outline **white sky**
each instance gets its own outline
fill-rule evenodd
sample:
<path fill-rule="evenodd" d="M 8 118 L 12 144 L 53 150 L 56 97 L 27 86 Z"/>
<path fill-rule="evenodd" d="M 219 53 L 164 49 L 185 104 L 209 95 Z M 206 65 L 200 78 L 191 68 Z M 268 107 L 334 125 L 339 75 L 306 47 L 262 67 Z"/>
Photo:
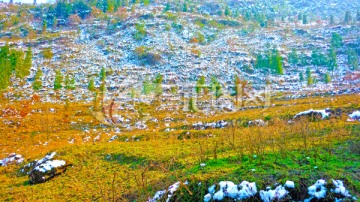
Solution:
<path fill-rule="evenodd" d="M 32 5 L 33 1 L 34 0 L 13 0 L 15 4 L 16 3 L 18 2 L 25 3 L 31 3 Z M 36 0 L 38 4 L 39 3 L 50 3 L 56 1 L 54 0 Z M 6 3 L 10 1 L 8 0 L 0 0 L 0 2 L 5 2 L 3 3 L 7 2 Z"/>

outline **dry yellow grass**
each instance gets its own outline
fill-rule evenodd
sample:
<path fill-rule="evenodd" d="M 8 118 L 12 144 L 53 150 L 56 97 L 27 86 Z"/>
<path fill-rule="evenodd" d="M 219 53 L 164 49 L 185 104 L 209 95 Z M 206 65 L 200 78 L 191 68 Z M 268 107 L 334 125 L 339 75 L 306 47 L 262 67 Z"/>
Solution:
<path fill-rule="evenodd" d="M 334 144 L 343 142 L 355 138 L 352 132 L 346 129 L 359 123 L 346 122 L 346 113 L 341 118 L 312 122 L 301 120 L 291 125 L 287 124 L 287 119 L 299 112 L 310 108 L 319 109 L 340 107 L 346 111 L 359 107 L 358 95 L 322 98 L 311 98 L 307 99 L 272 102 L 276 105 L 267 109 L 253 109 L 239 112 L 218 114 L 212 117 L 203 117 L 199 113 L 197 118 L 186 118 L 186 114 L 176 115 L 155 110 L 149 106 L 143 110 L 160 120 L 159 126 L 149 124 L 149 130 L 124 131 L 119 135 L 119 139 L 109 143 L 108 141 L 115 133 L 112 127 L 101 128 L 99 122 L 93 117 L 90 109 L 91 104 L 72 103 L 67 106 L 35 102 L 24 109 L 24 102 L 7 103 L 3 101 L 0 106 L 0 110 L 12 108 L 14 114 L 29 113 L 21 118 L 7 114 L 2 114 L 0 125 L 1 158 L 6 157 L 8 153 L 15 152 L 21 154 L 26 158 L 26 162 L 38 158 L 42 158 L 47 152 L 54 151 L 59 152 L 56 158 L 65 160 L 69 164 L 73 165 L 64 173 L 45 183 L 31 186 L 26 176 L 21 177 L 16 175 L 21 166 L 13 165 L 0 168 L 0 200 L 19 201 L 99 201 L 115 199 L 119 201 L 129 201 L 133 198 L 143 202 L 157 190 L 162 189 L 176 181 L 189 179 L 204 180 L 226 176 L 240 168 L 231 164 L 229 167 L 220 169 L 198 170 L 199 163 L 219 159 L 225 159 L 231 157 L 257 155 L 260 162 L 268 159 L 267 154 L 274 152 L 280 156 L 289 156 L 290 151 L 302 151 L 317 158 L 316 148 L 319 147 L 330 151 L 335 148 Z M 185 119 L 189 122 L 239 119 L 246 120 L 263 119 L 267 116 L 271 118 L 267 127 L 230 127 L 223 129 L 214 129 L 201 131 L 193 130 L 177 130 L 169 132 L 162 132 L 165 128 L 163 120 L 167 117 L 178 119 Z M 3 123 L 5 119 L 20 123 L 11 126 Z M 171 127 L 179 127 L 185 124 L 181 121 L 171 123 Z M 101 137 L 99 141 L 92 141 L 97 135 Z M 331 158 L 324 154 L 320 154 L 321 158 Z M 69 143 L 70 139 L 74 139 L 74 144 Z M 353 186 L 359 186 L 355 181 Z M 129 142 L 124 141 L 128 138 Z"/>

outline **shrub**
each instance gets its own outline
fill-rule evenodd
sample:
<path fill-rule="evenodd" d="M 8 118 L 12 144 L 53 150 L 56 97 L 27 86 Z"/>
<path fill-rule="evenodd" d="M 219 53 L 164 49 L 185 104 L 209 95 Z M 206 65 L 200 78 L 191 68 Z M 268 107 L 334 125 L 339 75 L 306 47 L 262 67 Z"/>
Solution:
<path fill-rule="evenodd" d="M 137 54 L 138 58 L 144 62 L 146 64 L 152 65 L 157 63 L 161 60 L 161 56 L 157 53 L 150 52 L 151 48 L 144 46 L 140 46 L 136 48 L 135 48 L 134 52 Z"/>

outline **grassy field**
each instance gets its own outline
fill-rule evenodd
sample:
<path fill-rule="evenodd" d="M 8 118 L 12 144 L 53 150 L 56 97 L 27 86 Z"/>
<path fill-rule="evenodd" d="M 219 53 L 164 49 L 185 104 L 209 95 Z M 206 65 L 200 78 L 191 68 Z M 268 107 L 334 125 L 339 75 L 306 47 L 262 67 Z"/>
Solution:
<path fill-rule="evenodd" d="M 65 172 L 42 184 L 30 185 L 27 176 L 18 176 L 21 165 L 10 165 L 6 167 L 0 167 L 0 201 L 145 201 L 157 191 L 165 189 L 176 181 L 189 182 L 186 186 L 183 182 L 173 198 L 174 201 L 201 201 L 209 186 L 221 180 L 230 180 L 238 184 L 244 180 L 256 182 L 258 190 L 279 183 L 283 184 L 287 180 L 294 181 L 298 192 L 297 199 L 301 200 L 306 198 L 306 188 L 321 178 L 328 180 L 341 178 L 352 195 L 360 197 L 360 122 L 347 122 L 347 114 L 359 108 L 359 94 L 333 97 L 321 97 L 284 101 L 272 101 L 273 106 L 267 109 L 252 109 L 230 113 L 220 113 L 210 117 L 195 113 L 196 117 L 186 119 L 186 113 L 179 113 L 156 110 L 154 106 L 143 106 L 143 111 L 158 119 L 159 123 L 150 123 L 148 130 L 123 131 L 118 135 L 113 127 L 102 124 L 95 119 L 90 109 L 93 104 L 72 103 L 56 104 L 44 103 L 34 100 L 30 102 L 9 102 L 2 99 L 0 106 L 0 159 L 13 152 L 21 154 L 26 158 L 25 163 L 43 157 L 47 152 L 57 151 L 56 159 L 63 159 L 70 165 Z M 315 121 L 300 119 L 291 124 L 287 122 L 298 112 L 310 109 L 323 109 L 327 107 L 342 109 L 343 114 L 339 117 Z M 219 120 L 233 120 L 234 124 L 223 129 L 193 130 L 187 126 L 199 121 L 206 122 Z M 261 127 L 255 126 L 249 127 L 244 123 L 256 119 L 268 120 L 267 126 Z M 167 127 L 163 119 L 171 116 L 174 120 L 168 128 L 177 128 L 173 131 L 163 132 Z M 115 133 L 120 137 L 112 142 L 107 142 Z M 203 162 L 207 166 L 199 166 Z M 93 141 L 99 135 L 99 140 Z"/>

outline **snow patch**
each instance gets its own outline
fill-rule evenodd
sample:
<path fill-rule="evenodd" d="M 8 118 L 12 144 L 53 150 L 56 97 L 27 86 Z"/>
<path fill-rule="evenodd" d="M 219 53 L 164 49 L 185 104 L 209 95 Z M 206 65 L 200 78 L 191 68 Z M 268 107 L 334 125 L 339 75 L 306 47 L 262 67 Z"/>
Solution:
<path fill-rule="evenodd" d="M 295 188 L 295 185 L 293 181 L 286 181 L 284 185 L 285 188 L 293 188 L 291 189 Z"/>
<path fill-rule="evenodd" d="M 163 198 L 163 197 L 167 192 L 168 196 L 166 202 L 169 202 L 174 193 L 175 193 L 180 186 L 181 182 L 179 181 L 170 186 L 169 187 L 166 192 L 166 190 L 157 191 L 154 196 L 153 198 L 148 199 L 148 201 L 146 202 L 155 202 Z"/>
<path fill-rule="evenodd" d="M 320 179 L 313 185 L 309 187 L 308 188 L 308 193 L 310 196 L 310 198 L 304 200 L 306 201 L 310 201 L 314 198 L 319 199 L 325 198 L 327 190 L 325 186 L 326 182 L 325 180 L 321 179 Z"/>
<path fill-rule="evenodd" d="M 304 111 L 299 113 L 294 116 L 294 118 L 297 118 L 301 116 L 315 114 L 321 114 L 322 118 L 322 119 L 326 118 L 330 116 L 330 111 L 329 113 L 328 109 L 321 110 L 317 110 L 309 109 L 311 110 Z"/>
<path fill-rule="evenodd" d="M 349 116 L 351 119 L 360 121 L 360 111 L 356 111 L 351 114 Z"/>
<path fill-rule="evenodd" d="M 266 191 L 262 190 L 260 192 L 260 198 L 265 202 L 270 202 L 274 200 L 280 200 L 284 198 L 289 192 L 281 185 L 279 185 L 279 186 L 274 189 L 276 190 L 270 190 Z"/>
<path fill-rule="evenodd" d="M 209 193 L 204 196 L 204 201 L 210 201 L 211 199 L 220 201 L 224 199 L 224 197 L 228 197 L 237 200 L 242 200 L 247 199 L 255 195 L 257 192 L 256 184 L 253 182 L 251 183 L 247 181 L 244 181 L 238 185 L 235 185 L 233 182 L 229 181 L 223 181 L 219 182 L 219 189 L 215 194 L 215 191 L 216 185 L 212 185 L 212 186 L 208 188 Z"/>

